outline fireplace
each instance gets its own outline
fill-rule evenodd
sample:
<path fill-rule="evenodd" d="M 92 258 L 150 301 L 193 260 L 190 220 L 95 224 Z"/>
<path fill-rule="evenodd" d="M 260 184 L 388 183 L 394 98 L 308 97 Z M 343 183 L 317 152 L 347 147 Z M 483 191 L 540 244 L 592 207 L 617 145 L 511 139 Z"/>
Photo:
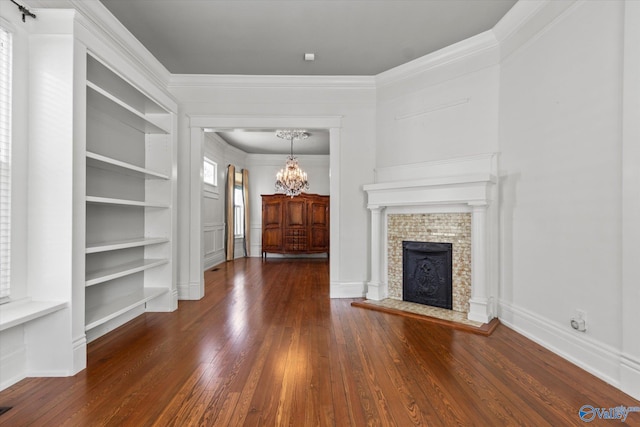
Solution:
<path fill-rule="evenodd" d="M 367 206 L 371 212 L 370 277 L 366 284 L 365 294 L 368 299 L 379 301 L 385 299 L 402 299 L 401 269 L 402 263 L 402 241 L 450 242 L 454 244 L 453 263 L 453 311 L 466 312 L 469 320 L 487 323 L 496 315 L 496 307 L 498 267 L 498 219 L 496 206 L 493 202 L 497 195 L 497 154 L 487 153 L 472 156 L 376 168 L 375 183 L 362 186 L 368 197 Z M 469 257 L 459 257 L 460 241 L 447 230 L 434 227 L 431 222 L 425 223 L 417 233 L 412 230 L 412 234 L 399 236 L 394 230 L 393 223 L 397 217 L 401 221 L 409 217 L 428 217 L 432 215 L 452 215 L 463 214 L 470 218 Z M 461 277 L 466 281 L 465 276 L 470 278 L 469 285 L 460 286 Z M 460 265 L 469 275 L 459 273 Z M 405 230 L 414 226 L 402 225 L 400 229 Z"/>
<path fill-rule="evenodd" d="M 402 241 L 403 263 L 403 300 L 452 310 L 452 243 Z"/>

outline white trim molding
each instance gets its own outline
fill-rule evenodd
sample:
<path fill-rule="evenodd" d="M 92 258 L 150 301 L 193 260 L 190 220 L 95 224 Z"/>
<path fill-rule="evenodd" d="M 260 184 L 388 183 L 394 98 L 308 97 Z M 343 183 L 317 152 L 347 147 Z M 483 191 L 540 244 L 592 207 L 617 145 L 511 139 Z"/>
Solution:
<path fill-rule="evenodd" d="M 173 74 L 170 79 L 169 88 L 184 87 L 195 87 L 199 88 L 208 87 L 239 88 L 314 88 L 363 89 L 375 89 L 375 78 L 371 76 L 307 76 L 291 75 L 287 76 L 275 75 L 264 76 L 256 75 L 213 75 L 191 74 Z"/>
<path fill-rule="evenodd" d="M 376 75 L 375 80 L 379 88 L 400 82 L 404 80 L 420 76 L 431 71 L 441 70 L 445 66 L 451 74 L 464 73 L 468 72 L 469 58 L 481 58 L 474 67 L 481 68 L 499 63 L 499 46 L 493 31 L 489 30 L 438 50 L 434 52 Z"/>
<path fill-rule="evenodd" d="M 28 0 L 29 5 L 33 8 L 75 9 L 82 15 L 87 24 L 85 28 L 93 37 L 116 51 L 120 52 L 120 57 L 138 70 L 160 87 L 165 88 L 170 80 L 170 73 L 122 23 L 99 1 L 73 0 Z"/>
<path fill-rule="evenodd" d="M 574 364 L 616 387 L 620 388 L 619 373 L 620 362 L 626 360 L 621 358 L 621 354 L 619 350 L 595 340 L 588 336 L 554 323 L 534 313 L 503 300 L 499 301 L 499 318 L 503 324 L 562 357 L 568 360 Z M 640 362 L 627 359 L 630 371 L 635 371 L 636 378 L 640 373 Z"/>
<path fill-rule="evenodd" d="M 366 282 L 333 282 L 333 280 L 330 284 L 330 298 L 334 299 L 345 298 L 361 298 L 365 297 L 365 290 Z"/>

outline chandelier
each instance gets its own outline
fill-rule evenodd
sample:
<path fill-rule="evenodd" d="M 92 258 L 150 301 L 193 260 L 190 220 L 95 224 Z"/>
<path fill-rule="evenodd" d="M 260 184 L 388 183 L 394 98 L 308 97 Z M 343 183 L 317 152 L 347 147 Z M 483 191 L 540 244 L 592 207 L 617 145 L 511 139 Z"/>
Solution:
<path fill-rule="evenodd" d="M 275 191 L 284 194 L 293 198 L 293 197 L 309 190 L 307 178 L 307 174 L 300 169 L 297 159 L 293 154 L 293 143 L 294 139 L 306 139 L 308 135 L 305 130 L 297 130 L 279 130 L 275 133 L 278 138 L 290 140 L 291 145 L 290 154 L 287 158 L 285 167 L 278 172 L 276 176 Z"/>

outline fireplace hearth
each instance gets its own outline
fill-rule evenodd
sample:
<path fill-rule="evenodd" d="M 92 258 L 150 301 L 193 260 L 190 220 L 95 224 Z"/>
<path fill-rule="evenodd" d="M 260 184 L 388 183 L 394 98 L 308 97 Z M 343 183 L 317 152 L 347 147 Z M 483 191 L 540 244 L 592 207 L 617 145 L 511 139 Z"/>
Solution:
<path fill-rule="evenodd" d="M 446 309 L 452 309 L 452 243 L 402 241 L 403 263 L 403 300 Z"/>

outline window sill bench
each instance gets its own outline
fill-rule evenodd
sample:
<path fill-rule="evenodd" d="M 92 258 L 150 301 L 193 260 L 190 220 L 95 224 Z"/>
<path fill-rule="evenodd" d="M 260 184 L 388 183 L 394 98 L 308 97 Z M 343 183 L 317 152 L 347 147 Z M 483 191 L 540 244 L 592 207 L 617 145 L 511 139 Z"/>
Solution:
<path fill-rule="evenodd" d="M 58 301 L 33 301 L 27 298 L 0 305 L 0 331 L 2 331 L 28 322 L 39 318 L 67 307 L 67 303 Z"/>

